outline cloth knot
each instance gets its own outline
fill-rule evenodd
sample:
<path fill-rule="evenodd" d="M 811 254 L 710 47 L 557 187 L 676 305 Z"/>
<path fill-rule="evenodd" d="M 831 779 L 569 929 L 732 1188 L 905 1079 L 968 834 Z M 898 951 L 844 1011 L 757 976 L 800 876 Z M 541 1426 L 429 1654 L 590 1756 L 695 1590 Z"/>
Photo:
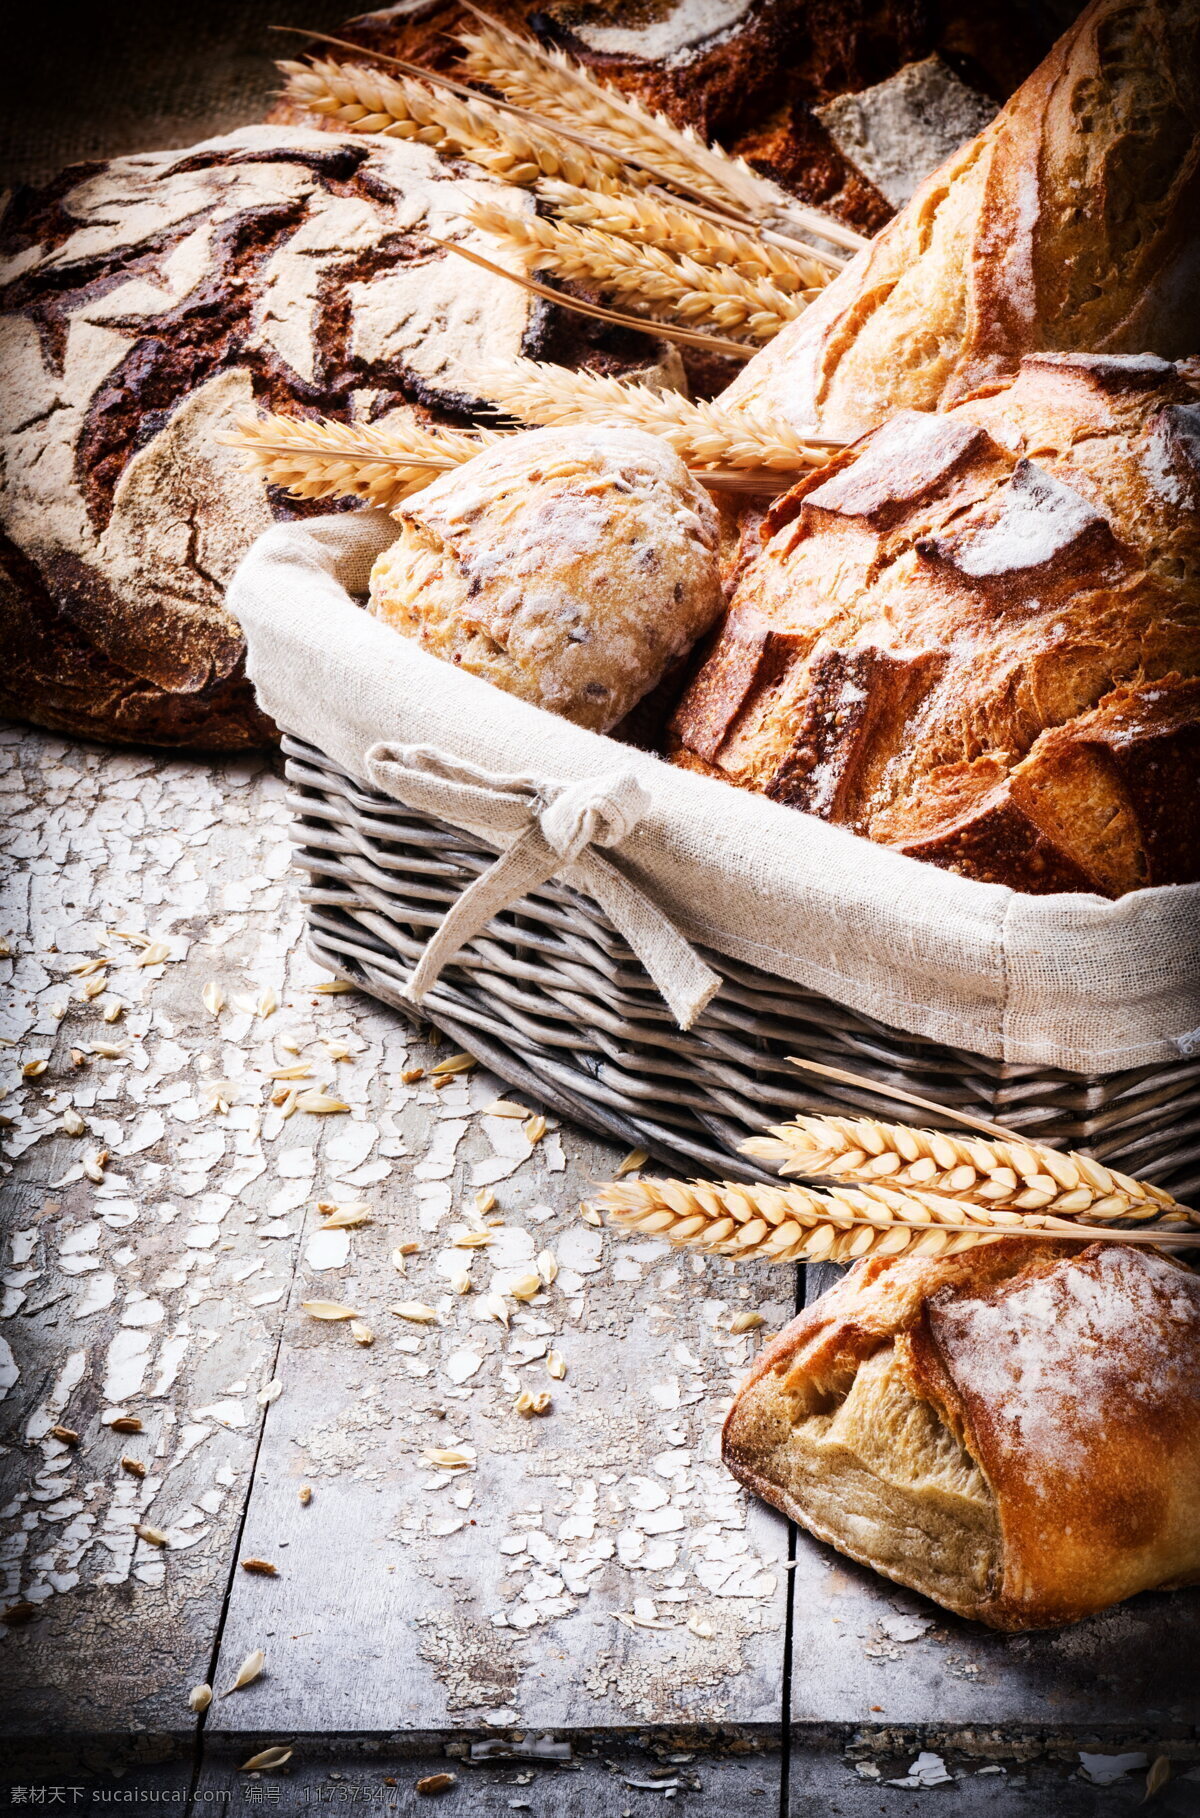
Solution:
<path fill-rule="evenodd" d="M 643 889 L 596 849 L 619 847 L 647 816 L 652 800 L 632 769 L 566 783 L 488 772 L 433 747 L 379 744 L 366 755 L 368 778 L 376 787 L 415 810 L 489 836 L 516 835 L 493 864 L 459 896 L 429 940 L 407 982 L 404 993 L 417 1003 L 434 988 L 444 966 L 497 915 L 564 869 L 572 870 L 572 881 L 595 900 L 640 959 L 681 1027 L 689 1028 L 721 985 L 721 977 L 705 964 Z"/>
<path fill-rule="evenodd" d="M 622 772 L 607 778 L 580 781 L 560 787 L 543 806 L 539 818 L 542 832 L 550 846 L 566 864 L 576 862 L 587 846 L 618 847 L 635 829 L 649 808 L 649 797 L 633 772 Z"/>

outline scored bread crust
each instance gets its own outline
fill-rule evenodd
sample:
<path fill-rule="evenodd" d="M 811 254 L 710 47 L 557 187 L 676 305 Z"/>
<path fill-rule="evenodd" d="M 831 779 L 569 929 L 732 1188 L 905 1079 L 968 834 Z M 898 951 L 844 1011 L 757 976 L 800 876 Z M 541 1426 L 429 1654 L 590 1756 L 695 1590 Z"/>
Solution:
<path fill-rule="evenodd" d="M 750 362 L 722 397 L 729 406 L 754 406 L 811 431 L 853 439 L 901 408 L 935 409 L 1013 373 L 1023 354 L 1040 349 L 1191 354 L 1200 340 L 1200 0 L 1095 0 L 986 129 L 928 178 L 903 210 L 822 296 Z"/>
<path fill-rule="evenodd" d="M 1074 1622 L 1142 1590 L 1200 1582 L 1200 1278 L 1171 1257 L 1125 1245 L 1006 1239 L 954 1258 L 875 1258 L 862 1262 L 767 1345 L 739 1390 L 724 1426 L 723 1456 L 733 1475 L 822 1540 L 957 1613 L 1010 1632 Z"/>
<path fill-rule="evenodd" d="M 1014 381 L 941 413 L 903 412 L 771 506 L 759 555 L 741 567 L 729 612 L 684 693 L 672 722 L 672 758 L 964 875 L 1030 892 L 1093 891 L 1107 896 L 1200 878 L 1200 404 L 1178 368 L 1153 356 L 1027 355 Z"/>

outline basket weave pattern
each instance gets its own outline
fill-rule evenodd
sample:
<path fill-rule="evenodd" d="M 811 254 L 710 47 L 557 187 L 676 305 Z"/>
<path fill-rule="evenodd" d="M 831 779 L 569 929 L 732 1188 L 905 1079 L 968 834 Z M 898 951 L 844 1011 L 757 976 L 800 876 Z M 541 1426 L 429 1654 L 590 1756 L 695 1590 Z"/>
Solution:
<path fill-rule="evenodd" d="M 679 1168 L 747 1179 L 770 1178 L 735 1151 L 741 1141 L 797 1109 L 896 1116 L 896 1102 L 796 1071 L 789 1054 L 840 1067 L 1064 1147 L 1078 1148 L 1186 1196 L 1200 1181 L 1200 1057 L 1102 1075 L 1009 1064 L 894 1030 L 811 990 L 705 948 L 702 955 L 726 982 L 690 1032 L 679 1031 L 644 968 L 593 901 L 554 880 L 499 916 L 452 961 L 418 1010 L 402 996 L 407 976 L 448 907 L 494 860 L 497 853 L 474 836 L 407 808 L 349 776 L 316 748 L 291 737 L 284 739 L 297 865 L 304 873 L 310 947 L 318 961 L 415 1020 L 429 1020 L 506 1081 L 573 1119 Z"/>

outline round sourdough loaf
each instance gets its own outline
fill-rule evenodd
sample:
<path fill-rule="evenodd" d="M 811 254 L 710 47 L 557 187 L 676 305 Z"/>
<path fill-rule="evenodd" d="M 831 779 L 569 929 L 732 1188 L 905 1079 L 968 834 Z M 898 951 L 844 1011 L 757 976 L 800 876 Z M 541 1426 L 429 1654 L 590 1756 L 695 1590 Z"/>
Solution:
<path fill-rule="evenodd" d="M 468 376 L 481 360 L 543 350 L 552 312 L 520 289 L 430 246 L 423 235 L 468 240 L 467 207 L 497 187 L 488 177 L 457 175 L 421 144 L 256 125 L 192 147 L 73 168 L 42 190 L 17 192 L 0 221 L 0 638 L 8 655 L 0 679 L 0 710 L 66 732 L 179 747 L 231 749 L 273 736 L 242 675 L 242 634 L 223 606 L 223 589 L 242 553 L 274 519 L 336 509 L 326 501 L 307 508 L 267 488 L 218 437 L 255 407 L 377 423 L 418 408 L 457 414 L 480 405 Z M 532 209 L 530 198 L 508 191 L 510 205 Z"/>
<path fill-rule="evenodd" d="M 743 573 L 716 642 L 690 683 L 673 720 L 674 758 L 962 874 L 1028 891 L 1086 890 L 1116 897 L 1136 887 L 1200 879 L 1200 406 L 1177 368 L 1153 356 L 1041 355 L 1026 357 L 1015 383 L 941 413 L 903 412 L 771 507 L 764 546 Z"/>
<path fill-rule="evenodd" d="M 371 609 L 379 618 L 435 655 L 593 731 L 609 731 L 710 628 L 722 604 L 716 510 L 667 443 L 633 428 L 539 429 L 509 437 L 441 478 L 396 509 L 401 535 L 376 561 L 371 578 Z"/>

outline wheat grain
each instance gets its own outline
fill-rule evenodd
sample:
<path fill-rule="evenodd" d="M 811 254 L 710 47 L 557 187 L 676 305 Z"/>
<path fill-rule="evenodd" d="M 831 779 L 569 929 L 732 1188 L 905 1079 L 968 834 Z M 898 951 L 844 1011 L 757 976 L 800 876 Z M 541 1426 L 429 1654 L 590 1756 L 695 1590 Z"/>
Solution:
<path fill-rule="evenodd" d="M 220 439 L 224 444 L 243 451 L 247 470 L 261 472 L 267 479 L 300 499 L 355 495 L 380 506 L 390 506 L 427 484 L 434 473 L 469 459 L 497 439 L 494 432 L 428 431 L 414 424 L 393 424 L 386 427 L 301 419 L 276 414 L 239 420 L 234 430 Z"/>
<path fill-rule="evenodd" d="M 536 191 L 560 219 L 581 226 L 591 227 L 695 259 L 700 265 L 729 266 L 746 278 L 766 278 L 789 295 L 827 285 L 833 273 L 817 258 L 793 254 L 731 224 L 632 189 L 607 193 L 595 192 L 554 179 L 544 179 Z"/>
<path fill-rule="evenodd" d="M 1165 1191 L 1117 1172 L 1088 1157 L 1014 1139 L 1004 1141 L 942 1133 L 863 1117 L 800 1116 L 740 1145 L 742 1153 L 778 1168 L 781 1173 L 823 1176 L 845 1181 L 885 1184 L 901 1190 L 916 1189 L 984 1205 L 1010 1219 L 1028 1211 L 1045 1211 L 1061 1217 L 1086 1217 L 1092 1221 L 1188 1216 L 1185 1210 Z"/>
<path fill-rule="evenodd" d="M 532 124 L 480 97 L 467 100 L 451 86 L 388 73 L 362 65 L 315 59 L 307 63 L 283 61 L 277 65 L 287 79 L 285 95 L 299 106 L 335 122 L 345 131 L 383 135 L 422 143 L 443 154 L 464 155 L 495 176 L 515 185 L 531 185 L 543 177 L 555 177 L 587 189 L 637 181 L 615 157 L 576 145 L 550 128 Z"/>
<path fill-rule="evenodd" d="M 565 309 L 616 325 L 655 335 L 730 358 L 749 361 L 755 349 L 749 343 L 717 336 L 671 321 L 618 312 L 540 283 L 528 275 L 519 275 L 509 268 L 498 265 L 461 244 L 443 241 L 427 234 L 430 244 L 453 253 L 495 275 L 509 280 Z"/>
<path fill-rule="evenodd" d="M 786 423 L 750 409 L 733 410 L 714 402 L 692 402 L 675 392 L 659 392 L 607 376 L 571 371 L 554 365 L 524 359 L 484 366 L 472 375 L 473 382 L 495 405 L 525 421 L 546 426 L 624 422 L 661 437 L 702 477 L 706 468 L 787 474 L 801 472 L 828 461 L 831 444 L 815 443 L 798 436 Z"/>
<path fill-rule="evenodd" d="M 781 1262 L 818 1261 L 848 1262 L 870 1255 L 950 1256 L 1011 1236 L 1166 1244 L 1195 1241 L 1176 1229 L 1128 1232 L 1082 1225 L 1043 1213 L 1017 1214 L 1015 1224 L 988 1208 L 926 1192 L 902 1193 L 882 1187 L 834 1188 L 823 1194 L 796 1185 L 788 1188 L 734 1183 L 644 1179 L 613 1182 L 599 1190 L 599 1202 L 615 1225 L 659 1236 L 670 1242 L 716 1254 Z"/>
<path fill-rule="evenodd" d="M 558 49 L 550 49 L 491 18 L 466 0 L 467 8 L 481 24 L 456 35 L 467 51 L 466 68 L 476 80 L 485 82 L 509 100 L 552 121 L 582 127 L 634 167 L 654 173 L 658 179 L 755 222 L 781 217 L 823 235 L 835 244 L 856 248 L 866 244 L 862 236 L 817 212 L 799 207 L 785 192 L 716 145 L 706 145 L 691 128 L 678 128 L 662 114 L 650 112 L 640 101 L 599 81 Z"/>
<path fill-rule="evenodd" d="M 688 255 L 674 254 L 656 246 L 636 244 L 591 227 L 515 213 L 498 202 L 483 199 L 473 206 L 468 217 L 474 226 L 498 238 L 526 261 L 528 269 L 550 271 L 565 279 L 597 284 L 601 290 L 648 309 L 667 312 L 670 319 L 692 324 L 711 322 L 724 331 L 743 331 L 756 341 L 769 341 L 819 293 L 814 289 L 787 294 L 768 279 L 743 276 L 730 266 L 703 265 Z"/>

